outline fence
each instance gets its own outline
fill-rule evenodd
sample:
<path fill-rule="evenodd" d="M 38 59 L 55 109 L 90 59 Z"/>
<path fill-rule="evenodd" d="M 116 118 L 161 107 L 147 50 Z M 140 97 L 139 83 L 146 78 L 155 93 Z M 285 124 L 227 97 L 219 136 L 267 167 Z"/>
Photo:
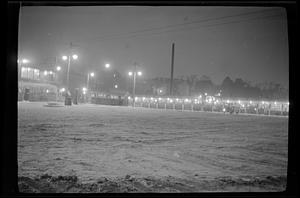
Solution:
<path fill-rule="evenodd" d="M 119 106 L 127 106 L 128 104 L 128 100 L 125 98 L 110 98 L 96 97 L 92 97 L 91 99 L 91 103 L 94 104 L 108 105 Z"/>
<path fill-rule="evenodd" d="M 152 98 L 140 97 L 135 97 L 135 107 L 140 107 L 160 109 L 170 110 L 191 111 L 196 111 L 215 112 L 248 114 L 267 115 L 275 115 L 288 116 L 289 108 L 289 103 L 285 102 L 276 102 L 254 101 L 236 101 L 220 100 L 212 101 L 208 102 L 204 100 L 195 99 L 189 98 L 191 99 L 169 98 L 158 98 L 150 97 Z M 133 106 L 133 99 L 129 97 L 128 105 Z"/>

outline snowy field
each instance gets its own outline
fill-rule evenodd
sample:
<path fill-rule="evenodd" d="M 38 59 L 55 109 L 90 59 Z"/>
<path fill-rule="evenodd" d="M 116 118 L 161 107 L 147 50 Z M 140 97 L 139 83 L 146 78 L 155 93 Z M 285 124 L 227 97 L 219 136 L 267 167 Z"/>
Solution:
<path fill-rule="evenodd" d="M 107 106 L 88 104 L 75 105 L 68 107 L 44 107 L 46 103 L 32 102 L 18 102 L 18 170 L 20 191 L 28 192 L 150 192 L 240 191 L 280 191 L 285 189 L 287 169 L 288 137 L 288 118 L 244 115 L 226 115 L 218 113 L 190 112 L 141 108 Z M 64 176 L 76 176 L 76 182 L 63 189 L 67 184 L 54 185 L 54 178 L 64 179 Z M 47 188 L 45 182 L 50 182 L 52 177 L 52 187 Z"/>

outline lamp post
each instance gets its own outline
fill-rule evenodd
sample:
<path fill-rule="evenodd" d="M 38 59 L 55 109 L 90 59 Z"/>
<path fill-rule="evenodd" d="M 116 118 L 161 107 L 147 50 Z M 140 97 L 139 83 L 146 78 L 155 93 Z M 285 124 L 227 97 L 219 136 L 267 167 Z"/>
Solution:
<path fill-rule="evenodd" d="M 90 95 L 89 92 L 90 94 L 89 87 L 89 80 L 90 76 L 93 77 L 95 76 L 94 72 L 90 72 L 92 73 L 88 73 L 87 78 L 87 86 L 86 84 L 87 88 L 86 86 L 88 96 L 88 100 Z"/>
<path fill-rule="evenodd" d="M 71 59 L 71 55 L 67 55 L 69 56 L 63 56 L 62 59 L 64 60 L 68 60 L 67 77 L 67 91 L 69 91 L 69 75 L 70 71 Z M 73 60 L 77 60 L 78 58 L 79 57 L 75 54 L 72 55 Z"/>
<path fill-rule="evenodd" d="M 68 95 L 69 97 L 70 90 L 69 81 L 70 77 L 70 73 L 71 59 L 71 55 L 67 55 L 69 56 L 64 56 L 61 58 L 65 61 L 68 60 L 68 65 L 67 80 L 67 91 L 66 98 L 67 99 Z M 78 58 L 79 57 L 75 54 L 72 55 L 73 60 L 77 60 Z M 71 105 L 72 102 L 71 101 L 67 102 L 67 100 L 66 100 L 65 101 L 65 105 Z"/>
<path fill-rule="evenodd" d="M 132 73 L 131 70 L 128 74 L 129 76 L 133 76 L 133 108 L 135 105 L 135 97 L 136 81 L 136 75 L 141 76 L 142 74 L 142 72 L 141 71 L 137 71 L 137 65 L 135 62 L 134 66 L 134 70 Z"/>

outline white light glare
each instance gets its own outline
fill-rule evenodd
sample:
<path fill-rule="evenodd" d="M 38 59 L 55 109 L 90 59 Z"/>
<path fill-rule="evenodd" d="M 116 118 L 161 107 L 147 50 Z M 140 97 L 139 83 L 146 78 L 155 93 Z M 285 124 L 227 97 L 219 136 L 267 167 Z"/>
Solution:
<path fill-rule="evenodd" d="M 110 64 L 108 63 L 106 63 L 105 66 L 106 68 L 110 68 Z"/>
<path fill-rule="evenodd" d="M 139 75 L 137 76 L 139 76 L 143 75 L 142 74 L 141 70 L 140 72 L 139 70 L 137 74 Z"/>
<path fill-rule="evenodd" d="M 75 60 L 77 60 L 78 59 L 78 55 L 75 54 L 71 57 Z"/>
<path fill-rule="evenodd" d="M 29 60 L 25 59 L 22 59 L 22 63 L 24 64 L 29 63 Z"/>
<path fill-rule="evenodd" d="M 56 68 L 57 71 L 60 71 L 61 69 L 60 65 L 59 67 L 58 65 Z"/>
<path fill-rule="evenodd" d="M 94 77 L 95 73 L 94 75 L 94 72 L 91 72 L 90 75 L 92 77 Z"/>
<path fill-rule="evenodd" d="M 128 75 L 131 76 L 132 76 L 132 72 L 128 72 Z"/>
<path fill-rule="evenodd" d="M 62 56 L 63 61 L 64 60 L 67 60 L 69 58 L 66 56 Z"/>

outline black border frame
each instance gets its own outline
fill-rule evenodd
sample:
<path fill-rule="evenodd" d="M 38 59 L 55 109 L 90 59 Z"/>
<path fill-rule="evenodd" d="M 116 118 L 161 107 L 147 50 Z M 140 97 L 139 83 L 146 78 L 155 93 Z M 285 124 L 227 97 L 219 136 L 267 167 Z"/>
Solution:
<path fill-rule="evenodd" d="M 298 190 L 298 173 L 296 151 L 297 142 L 296 115 L 297 117 L 296 104 L 296 67 L 298 66 L 296 62 L 297 30 L 297 8 L 296 1 L 138 1 L 76 1 L 72 1 L 8 1 L 7 10 L 7 38 L 6 65 L 3 73 L 4 89 L 4 111 L 3 129 L 1 133 L 1 153 L 2 157 L 1 180 L 1 194 L 9 197 L 14 196 L 21 197 L 36 196 L 40 197 L 59 196 L 69 197 L 70 196 L 82 196 L 77 194 L 26 194 L 18 193 L 17 176 L 17 92 L 17 68 L 18 34 L 18 27 L 20 4 L 22 2 L 22 6 L 112 6 L 116 5 L 120 6 L 124 5 L 131 6 L 242 6 L 271 7 L 276 6 L 285 8 L 287 12 L 289 44 L 289 83 L 290 81 L 289 96 L 290 103 L 289 118 L 288 151 L 288 167 L 287 186 L 286 191 L 281 192 L 259 193 L 205 193 L 171 194 L 171 196 L 187 196 L 196 197 L 200 196 L 209 197 L 296 197 L 299 195 Z M 135 197 L 144 196 L 163 196 L 166 194 L 131 194 L 129 195 Z M 92 197 L 107 196 L 103 194 L 84 194 L 84 196 Z M 121 194 L 107 194 L 112 197 L 119 196 Z"/>

